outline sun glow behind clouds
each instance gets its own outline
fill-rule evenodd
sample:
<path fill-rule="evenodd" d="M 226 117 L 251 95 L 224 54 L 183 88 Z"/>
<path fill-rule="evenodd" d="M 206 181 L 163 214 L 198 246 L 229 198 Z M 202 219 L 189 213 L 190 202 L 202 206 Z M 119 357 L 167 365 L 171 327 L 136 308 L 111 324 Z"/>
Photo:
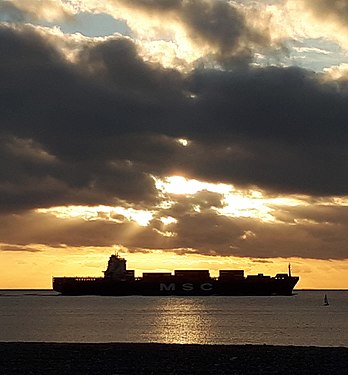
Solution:
<path fill-rule="evenodd" d="M 118 223 L 122 223 L 125 219 L 130 221 L 134 221 L 141 226 L 147 226 L 153 217 L 153 212 L 142 210 L 136 210 L 131 208 L 117 207 L 113 207 L 100 205 L 98 206 L 66 206 L 54 207 L 47 209 L 38 209 L 37 212 L 46 214 L 47 213 L 55 215 L 58 218 L 81 218 L 87 221 L 101 220 L 104 221 L 110 221 Z"/>
<path fill-rule="evenodd" d="M 236 189 L 233 185 L 204 182 L 193 179 L 188 179 L 182 176 L 171 176 L 164 179 L 160 179 L 154 178 L 157 189 L 162 196 L 162 201 L 160 205 L 150 210 L 142 210 L 120 206 L 114 207 L 102 205 L 94 206 L 62 206 L 35 210 L 39 213 L 46 214 L 51 214 L 61 219 L 69 219 L 78 218 L 88 221 L 107 221 L 117 223 L 122 223 L 128 221 L 136 222 L 140 226 L 147 227 L 157 214 L 167 208 L 169 209 L 182 196 L 189 198 L 194 196 L 200 192 L 210 192 L 220 195 L 220 203 L 218 207 L 213 206 L 209 208 L 214 210 L 217 214 L 232 217 L 243 217 L 252 218 L 269 223 L 276 222 L 273 212 L 279 207 L 304 206 L 310 204 L 306 201 L 306 197 L 267 197 L 263 192 L 256 190 L 246 190 Z M 177 224 L 177 218 L 161 216 L 160 219 L 164 225 Z M 198 201 L 195 205 L 196 212 L 201 212 L 201 207 Z"/>
<path fill-rule="evenodd" d="M 157 189 L 163 192 L 172 194 L 189 195 L 193 195 L 200 191 L 206 190 L 211 192 L 222 193 L 220 194 L 228 193 L 231 189 L 231 185 L 221 184 L 215 184 L 211 183 L 203 182 L 193 179 L 188 179 L 184 177 L 180 176 L 171 176 L 162 180 L 160 179 L 155 179 Z"/>
<path fill-rule="evenodd" d="M 176 223 L 177 221 L 176 219 L 170 216 L 166 217 L 162 217 L 160 218 L 161 222 L 165 225 L 169 225 L 173 223 Z"/>
<path fill-rule="evenodd" d="M 294 206 L 304 206 L 309 204 L 305 200 L 297 197 L 282 197 L 268 198 L 263 195 L 262 192 L 256 191 L 249 191 L 245 193 L 241 191 L 235 190 L 235 191 L 225 196 L 224 201 L 224 207 L 218 210 L 222 215 L 231 216 L 257 218 L 263 221 L 274 222 L 275 218 L 272 214 L 276 207 L 287 206 L 289 207 Z"/>
<path fill-rule="evenodd" d="M 157 189 L 166 194 L 173 195 L 181 195 L 192 196 L 201 191 L 207 191 L 221 194 L 221 200 L 222 208 L 214 208 L 219 214 L 227 216 L 256 218 L 263 221 L 274 222 L 275 220 L 272 214 L 276 206 L 286 206 L 309 205 L 306 201 L 305 197 L 275 197 L 269 198 L 262 191 L 247 189 L 245 190 L 237 189 L 232 185 L 224 184 L 220 183 L 218 184 L 203 182 L 193 179 L 188 179 L 182 176 L 171 176 L 162 180 L 155 179 Z M 171 197 L 174 202 L 176 197 Z"/>
<path fill-rule="evenodd" d="M 177 142 L 183 146 L 185 147 L 189 145 L 190 142 L 186 139 L 182 138 L 178 139 L 177 138 Z"/>

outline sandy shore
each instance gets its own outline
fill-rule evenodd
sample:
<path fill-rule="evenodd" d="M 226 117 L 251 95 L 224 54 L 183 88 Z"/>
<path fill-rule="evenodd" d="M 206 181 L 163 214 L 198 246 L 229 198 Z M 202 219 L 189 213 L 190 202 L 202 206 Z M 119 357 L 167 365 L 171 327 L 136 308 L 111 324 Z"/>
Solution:
<path fill-rule="evenodd" d="M 348 374 L 348 348 L 293 347 L 246 345 L 202 345 L 134 344 L 121 343 L 109 344 L 71 344 L 49 343 L 0 343 L 0 374 L 33 374 L 37 375 L 64 374 L 119 374 L 202 374 L 331 374 Z"/>

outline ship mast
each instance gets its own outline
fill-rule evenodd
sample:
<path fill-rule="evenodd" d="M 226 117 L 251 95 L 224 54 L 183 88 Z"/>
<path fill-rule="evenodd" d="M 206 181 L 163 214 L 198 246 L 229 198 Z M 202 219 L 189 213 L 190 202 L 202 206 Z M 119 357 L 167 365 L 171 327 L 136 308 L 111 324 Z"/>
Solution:
<path fill-rule="evenodd" d="M 288 267 L 288 276 L 291 277 L 291 265 L 289 262 Z"/>

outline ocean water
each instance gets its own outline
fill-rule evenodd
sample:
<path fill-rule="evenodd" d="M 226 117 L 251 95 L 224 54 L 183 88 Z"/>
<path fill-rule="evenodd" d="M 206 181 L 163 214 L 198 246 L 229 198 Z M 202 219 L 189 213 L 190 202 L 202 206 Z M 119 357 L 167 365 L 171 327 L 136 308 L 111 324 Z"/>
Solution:
<path fill-rule="evenodd" d="M 289 297 L 224 297 L 220 296 L 198 297 L 146 297 L 136 296 L 118 297 L 84 296 L 72 297 L 59 295 L 51 291 L 30 291 L 0 290 L 0 341 L 79 342 L 150 342 L 173 343 L 224 344 L 255 344 L 348 347 L 348 291 L 298 291 L 296 295 Z M 330 306 L 323 306 L 323 299 L 325 292 L 329 297 Z"/>

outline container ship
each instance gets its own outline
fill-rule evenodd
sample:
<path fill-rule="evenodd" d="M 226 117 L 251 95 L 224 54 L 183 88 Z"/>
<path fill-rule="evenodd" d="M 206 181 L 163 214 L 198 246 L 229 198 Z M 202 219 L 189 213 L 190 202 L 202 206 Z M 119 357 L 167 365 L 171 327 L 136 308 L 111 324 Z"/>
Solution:
<path fill-rule="evenodd" d="M 134 295 L 151 296 L 182 295 L 180 296 L 203 296 L 210 295 L 233 296 L 256 295 L 260 296 L 283 295 L 289 296 L 293 294 L 293 288 L 299 280 L 299 276 L 292 276 L 290 265 L 287 273 L 280 273 L 273 277 L 261 274 L 244 276 L 244 270 L 219 270 L 219 277 L 211 277 L 208 270 L 176 270 L 172 273 L 160 272 L 149 272 L 143 273 L 142 277 L 135 277 L 135 272 L 126 268 L 126 259 L 114 254 L 109 257 L 108 265 L 103 277 L 53 277 L 53 290 L 64 295 L 89 295 L 122 296 Z"/>

